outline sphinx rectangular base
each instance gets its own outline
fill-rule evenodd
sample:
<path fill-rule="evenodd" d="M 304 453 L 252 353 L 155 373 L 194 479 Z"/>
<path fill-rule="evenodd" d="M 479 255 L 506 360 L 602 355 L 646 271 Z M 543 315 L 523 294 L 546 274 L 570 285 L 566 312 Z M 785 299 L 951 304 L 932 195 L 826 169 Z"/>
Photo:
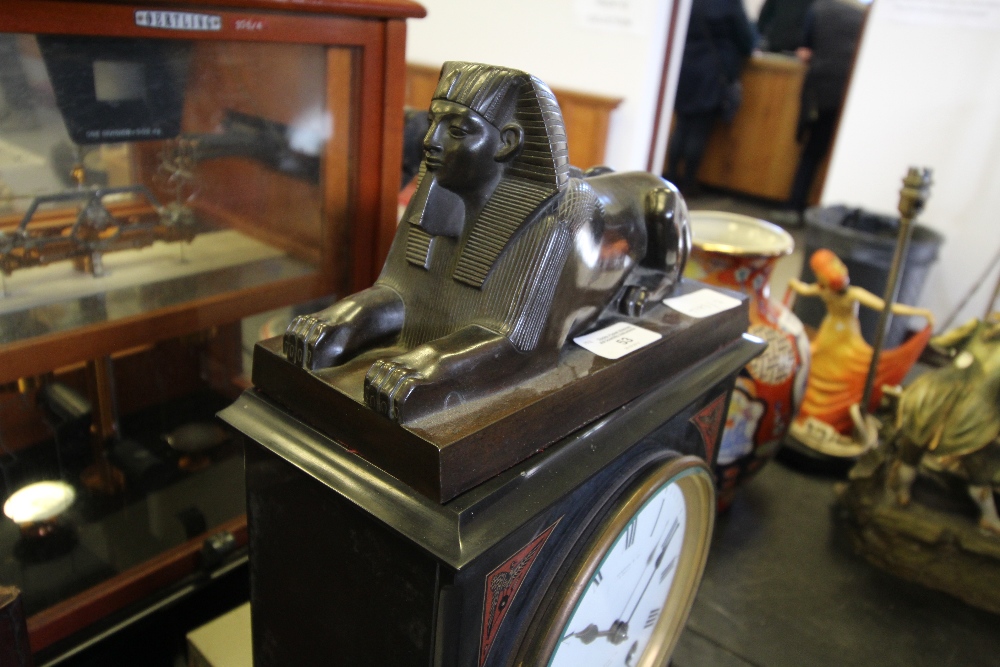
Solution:
<path fill-rule="evenodd" d="M 279 336 L 258 344 L 254 351 L 253 380 L 258 391 L 331 439 L 437 502 L 447 501 L 516 464 L 571 433 L 710 359 L 725 360 L 727 352 L 738 355 L 748 323 L 748 302 L 745 296 L 732 294 L 741 298 L 741 305 L 704 318 L 690 317 L 659 303 L 640 318 L 615 317 L 661 334 L 661 339 L 618 360 L 604 359 L 572 343 L 567 343 L 555 369 L 432 415 L 399 426 L 363 404 L 363 381 L 371 361 L 311 372 L 285 361 Z M 710 288 L 694 281 L 683 281 L 674 295 Z"/>

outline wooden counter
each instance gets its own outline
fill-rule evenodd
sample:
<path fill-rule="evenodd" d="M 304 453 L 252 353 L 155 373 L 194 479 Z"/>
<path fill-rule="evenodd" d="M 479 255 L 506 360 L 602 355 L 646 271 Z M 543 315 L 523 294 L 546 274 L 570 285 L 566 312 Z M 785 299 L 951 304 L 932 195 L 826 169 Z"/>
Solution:
<path fill-rule="evenodd" d="M 784 202 L 789 197 L 801 149 L 796 140 L 796 130 L 799 114 L 801 89 L 806 66 L 794 57 L 777 54 L 761 53 L 752 57 L 743 71 L 743 101 L 731 125 L 719 122 L 710 139 L 698 176 L 701 183 L 758 197 Z"/>

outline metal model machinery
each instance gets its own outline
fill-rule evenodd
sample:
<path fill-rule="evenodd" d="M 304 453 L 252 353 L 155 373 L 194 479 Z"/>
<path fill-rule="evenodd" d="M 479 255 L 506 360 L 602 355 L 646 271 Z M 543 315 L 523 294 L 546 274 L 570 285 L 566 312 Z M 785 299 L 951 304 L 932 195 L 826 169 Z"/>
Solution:
<path fill-rule="evenodd" d="M 58 658 L 172 597 L 198 589 L 210 576 L 245 560 L 245 497 L 240 446 L 212 420 L 249 382 L 244 356 L 273 310 L 362 289 L 374 281 L 394 232 L 401 148 L 405 20 L 425 12 L 409 0 L 358 3 L 322 0 L 290 10 L 288 2 L 257 0 L 204 3 L 170 0 L 155 4 L 9 0 L 0 13 L 0 499 L 0 583 L 20 587 L 36 663 Z"/>
<path fill-rule="evenodd" d="M 66 164 L 53 164 L 53 169 L 75 182 L 65 191 L 33 197 L 17 228 L 6 232 L 0 230 L 0 269 L 6 276 L 19 269 L 70 259 L 97 277 L 104 276 L 102 256 L 105 252 L 149 246 L 156 241 L 191 241 L 201 231 L 210 231 L 213 225 L 201 221 L 188 201 L 198 181 L 197 167 L 206 160 L 242 157 L 252 159 L 281 173 L 318 185 L 320 161 L 318 156 L 299 152 L 290 147 L 290 127 L 227 109 L 218 133 L 178 135 L 162 150 L 159 176 L 173 188 L 173 201 L 163 205 L 147 186 L 140 184 L 112 187 L 89 183 L 88 180 L 107 181 L 106 173 L 86 170 L 84 144 L 78 145 L 76 162 L 70 167 Z M 52 220 L 44 211 L 58 206 L 77 209 L 76 217 L 64 222 Z M 72 113 L 73 103 L 67 103 L 66 113 Z"/>
<path fill-rule="evenodd" d="M 765 346 L 747 335 L 748 302 L 680 278 L 691 242 L 686 205 L 676 188 L 652 174 L 575 169 L 568 164 L 562 114 L 548 86 L 525 72 L 481 63 L 446 62 L 430 110 L 418 183 L 376 284 L 315 313 L 294 317 L 284 334 L 256 345 L 253 387 L 220 416 L 245 436 L 254 660 L 256 667 L 310 664 L 476 666 L 607 664 L 665 666 L 687 616 L 704 567 L 716 507 L 711 472 L 736 372 Z"/>

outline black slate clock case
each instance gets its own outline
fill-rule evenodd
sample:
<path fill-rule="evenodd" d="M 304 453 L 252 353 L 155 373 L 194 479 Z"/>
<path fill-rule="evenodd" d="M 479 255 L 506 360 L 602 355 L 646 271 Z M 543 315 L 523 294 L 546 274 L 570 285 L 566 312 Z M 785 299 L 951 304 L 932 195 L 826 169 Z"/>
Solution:
<path fill-rule="evenodd" d="M 467 629 L 456 623 L 447 623 L 446 628 L 462 628 L 464 635 L 444 642 L 444 646 L 456 646 L 454 661 L 440 665 L 489 665 L 497 667 L 511 665 L 531 627 L 542 622 L 541 616 L 550 611 L 565 586 L 573 585 L 569 571 L 589 545 L 590 539 L 624 495 L 652 468 L 662 462 L 688 454 L 703 458 L 704 448 L 697 438 L 686 432 L 690 416 L 705 406 L 701 400 L 691 410 L 686 410 L 637 443 L 621 456 L 512 535 L 508 536 L 470 567 L 455 577 L 453 584 L 465 594 L 460 604 L 462 618 L 477 616 L 480 620 L 478 632 L 474 623 Z M 489 610 L 483 602 L 489 599 L 489 573 L 550 526 L 555 526 L 512 601 L 484 662 L 477 660 L 477 652 L 482 653 Z"/>
<path fill-rule="evenodd" d="M 339 443 L 314 429 L 260 392 L 250 391 L 220 416 L 245 436 L 255 667 L 331 664 L 455 667 L 511 665 L 547 594 L 564 583 L 568 569 L 614 502 L 652 467 L 672 457 L 693 455 L 713 464 L 735 373 L 764 347 L 759 340 L 744 336 L 735 338 L 633 400 L 497 476 L 442 504 L 430 499 L 351 452 L 350 443 Z"/>

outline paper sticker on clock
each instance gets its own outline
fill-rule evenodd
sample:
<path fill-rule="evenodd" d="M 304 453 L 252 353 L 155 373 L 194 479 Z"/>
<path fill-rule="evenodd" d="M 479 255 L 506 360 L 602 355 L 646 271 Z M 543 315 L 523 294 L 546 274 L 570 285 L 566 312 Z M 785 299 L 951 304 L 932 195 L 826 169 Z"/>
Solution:
<path fill-rule="evenodd" d="M 613 360 L 621 358 L 634 351 L 651 344 L 662 338 L 661 334 L 625 322 L 621 322 L 586 335 L 573 338 L 574 342 L 596 355 Z"/>

